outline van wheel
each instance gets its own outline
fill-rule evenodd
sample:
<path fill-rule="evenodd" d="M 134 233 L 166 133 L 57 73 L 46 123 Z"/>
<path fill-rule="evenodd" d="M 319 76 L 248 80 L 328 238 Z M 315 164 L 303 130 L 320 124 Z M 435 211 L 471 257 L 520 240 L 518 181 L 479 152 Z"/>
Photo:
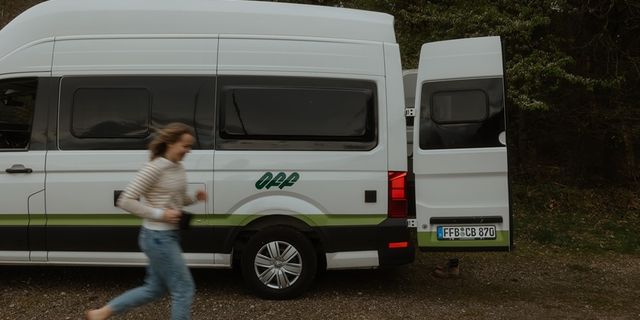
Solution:
<path fill-rule="evenodd" d="M 317 269 L 317 262 L 315 250 L 311 242 L 301 233 L 291 228 L 285 227 L 271 227 L 256 234 L 250 238 L 242 254 L 241 266 L 243 277 L 247 286 L 259 296 L 263 298 L 280 300 L 293 298 L 302 294 L 314 280 Z"/>

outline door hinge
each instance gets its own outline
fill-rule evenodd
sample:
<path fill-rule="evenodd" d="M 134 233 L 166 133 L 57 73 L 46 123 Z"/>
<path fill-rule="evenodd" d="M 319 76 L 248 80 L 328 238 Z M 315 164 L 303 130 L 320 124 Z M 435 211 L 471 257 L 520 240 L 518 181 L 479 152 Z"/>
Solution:
<path fill-rule="evenodd" d="M 405 117 L 415 117 L 415 108 L 405 108 Z"/>
<path fill-rule="evenodd" d="M 415 228 L 417 227 L 417 223 L 416 219 L 407 219 L 407 227 L 410 228 Z"/>

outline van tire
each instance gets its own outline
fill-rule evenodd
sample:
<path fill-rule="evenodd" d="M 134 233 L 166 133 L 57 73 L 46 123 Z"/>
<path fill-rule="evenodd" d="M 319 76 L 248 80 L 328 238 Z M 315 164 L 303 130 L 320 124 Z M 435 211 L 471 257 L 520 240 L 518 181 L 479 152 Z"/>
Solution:
<path fill-rule="evenodd" d="M 315 250 L 310 240 L 301 233 L 292 228 L 281 226 L 276 226 L 262 230 L 250 238 L 242 253 L 241 266 L 244 280 L 249 289 L 262 298 L 276 300 L 292 299 L 299 296 L 307 290 L 315 278 L 317 270 L 317 259 Z M 256 263 L 256 259 L 259 255 L 263 261 Z M 264 275 L 262 280 L 259 275 Z"/>

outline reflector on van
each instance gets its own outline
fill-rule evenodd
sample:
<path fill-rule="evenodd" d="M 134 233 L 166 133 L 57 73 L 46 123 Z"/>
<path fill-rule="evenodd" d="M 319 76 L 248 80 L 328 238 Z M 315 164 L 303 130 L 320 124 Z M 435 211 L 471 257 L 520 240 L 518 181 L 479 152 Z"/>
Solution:
<path fill-rule="evenodd" d="M 391 249 L 406 248 L 408 248 L 409 245 L 407 241 L 403 241 L 405 242 L 392 242 L 388 243 L 388 247 Z"/>

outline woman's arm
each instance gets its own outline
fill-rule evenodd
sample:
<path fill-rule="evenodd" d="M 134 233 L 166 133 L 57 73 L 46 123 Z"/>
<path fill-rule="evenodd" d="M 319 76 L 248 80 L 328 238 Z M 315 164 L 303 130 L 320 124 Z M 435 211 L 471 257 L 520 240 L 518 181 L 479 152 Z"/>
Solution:
<path fill-rule="evenodd" d="M 207 192 L 203 190 L 197 190 L 194 200 L 192 197 L 185 193 L 183 195 L 183 202 L 184 206 L 187 206 L 195 203 L 198 201 L 206 201 L 208 196 Z"/>
<path fill-rule="evenodd" d="M 163 214 L 164 210 L 160 208 L 154 208 L 143 204 L 139 199 L 148 192 L 159 179 L 161 171 L 154 163 L 148 162 L 143 168 L 139 170 L 135 178 L 126 188 L 117 201 L 117 206 L 131 213 L 143 218 L 158 220 L 163 220 Z"/>

